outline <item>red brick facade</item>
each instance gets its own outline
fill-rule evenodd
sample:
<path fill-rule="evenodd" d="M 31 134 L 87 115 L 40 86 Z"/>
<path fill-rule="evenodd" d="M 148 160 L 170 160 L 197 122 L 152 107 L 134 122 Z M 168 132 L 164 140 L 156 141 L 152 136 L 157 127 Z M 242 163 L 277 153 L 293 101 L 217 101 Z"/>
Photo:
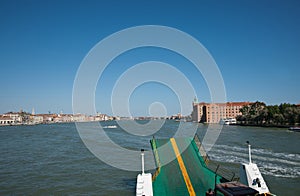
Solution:
<path fill-rule="evenodd" d="M 244 106 L 250 104 L 250 102 L 237 102 L 217 103 L 207 103 L 201 102 L 203 103 L 193 103 L 193 105 L 192 120 L 197 122 L 214 123 L 219 123 L 221 119 L 230 118 L 235 118 L 239 115 L 241 115 L 240 109 Z"/>

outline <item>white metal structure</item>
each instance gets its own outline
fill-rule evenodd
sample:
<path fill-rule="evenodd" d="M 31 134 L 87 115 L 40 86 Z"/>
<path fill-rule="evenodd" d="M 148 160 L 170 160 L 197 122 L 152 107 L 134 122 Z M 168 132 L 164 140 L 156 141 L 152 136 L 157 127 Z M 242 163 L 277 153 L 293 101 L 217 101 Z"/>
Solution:
<path fill-rule="evenodd" d="M 137 178 L 136 191 L 136 196 L 153 196 L 152 179 L 152 174 L 150 173 L 145 173 L 144 170 L 144 151 L 142 148 L 141 152 L 142 164 L 142 174 L 138 174 Z"/>
<path fill-rule="evenodd" d="M 260 192 L 258 193 L 261 194 L 265 194 L 263 193 L 270 194 L 267 185 L 260 172 L 257 165 L 254 163 L 252 163 L 251 156 L 251 146 L 247 140 L 248 145 L 249 155 L 249 163 L 242 163 L 240 169 L 240 182 Z"/>

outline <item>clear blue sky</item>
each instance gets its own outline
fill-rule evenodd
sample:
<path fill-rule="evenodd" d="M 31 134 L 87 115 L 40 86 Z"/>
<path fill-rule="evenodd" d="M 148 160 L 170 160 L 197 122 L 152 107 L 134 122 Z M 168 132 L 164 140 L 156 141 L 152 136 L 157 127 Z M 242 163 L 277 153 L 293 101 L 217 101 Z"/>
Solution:
<path fill-rule="evenodd" d="M 73 82 L 78 68 L 82 60 L 91 48 L 101 40 L 107 36 L 122 29 L 139 25 L 163 25 L 173 27 L 190 34 L 203 44 L 212 55 L 218 65 L 224 79 L 228 101 L 262 101 L 268 104 L 279 104 L 283 102 L 300 103 L 299 75 L 300 69 L 300 1 L 245 0 L 241 1 L 109 1 L 34 1 L 0 0 L 0 81 L 1 85 L 0 104 L 0 113 L 23 110 L 30 112 L 33 107 L 37 113 L 57 112 L 72 113 L 72 94 Z M 168 51 L 160 51 L 149 48 L 134 50 L 118 57 L 108 68 L 100 81 L 105 85 L 98 85 L 96 93 L 96 107 L 99 112 L 111 114 L 109 97 L 114 83 L 117 79 L 126 69 L 139 62 L 153 60 L 166 62 L 173 65 L 187 76 L 195 88 L 200 101 L 211 101 L 206 85 L 202 78 L 197 75 L 189 62 Z M 134 116 L 148 115 L 148 106 L 155 101 L 164 103 L 170 115 L 179 112 L 179 105 L 178 100 L 172 91 L 165 86 L 155 83 L 150 83 L 139 87 L 132 95 L 130 102 L 131 111 Z"/>

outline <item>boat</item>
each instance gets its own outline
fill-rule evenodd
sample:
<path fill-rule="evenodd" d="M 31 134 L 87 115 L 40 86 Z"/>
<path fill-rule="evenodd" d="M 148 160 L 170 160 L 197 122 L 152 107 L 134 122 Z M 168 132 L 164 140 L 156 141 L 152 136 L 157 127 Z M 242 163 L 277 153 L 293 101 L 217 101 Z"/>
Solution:
<path fill-rule="evenodd" d="M 220 124 L 227 125 L 232 125 L 237 123 L 236 119 L 234 118 L 225 118 L 220 120 Z"/>
<path fill-rule="evenodd" d="M 294 126 L 296 127 L 289 127 L 289 130 L 297 132 L 300 132 L 300 127 L 298 126 Z"/>
<path fill-rule="evenodd" d="M 240 167 L 244 169 L 240 171 L 243 179 L 239 181 L 234 172 L 232 172 L 210 160 L 196 133 L 195 138 L 181 138 L 157 139 L 153 137 L 150 141 L 157 168 L 154 174 L 144 172 L 144 153 L 143 149 L 141 154 L 142 160 L 142 173 L 137 175 L 136 190 L 136 196 L 154 196 L 158 195 L 161 196 L 168 195 L 172 196 L 181 195 L 205 195 L 242 196 L 251 195 L 255 196 L 260 195 L 272 195 L 269 190 L 256 164 L 252 163 L 250 148 L 249 149 L 250 160 L 248 164 L 242 164 Z M 256 185 L 253 183 L 255 178 Z M 170 163 L 170 158 L 173 159 Z"/>
<path fill-rule="evenodd" d="M 118 127 L 115 125 L 107 125 L 109 126 L 105 126 L 102 128 L 109 129 L 114 129 Z"/>

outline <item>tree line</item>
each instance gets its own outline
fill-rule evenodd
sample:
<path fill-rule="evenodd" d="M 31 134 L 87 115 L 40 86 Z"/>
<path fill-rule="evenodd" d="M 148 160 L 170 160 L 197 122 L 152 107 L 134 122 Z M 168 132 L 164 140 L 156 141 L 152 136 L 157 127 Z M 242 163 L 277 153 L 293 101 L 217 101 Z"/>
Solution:
<path fill-rule="evenodd" d="M 237 117 L 237 121 L 241 124 L 252 125 L 275 126 L 290 126 L 299 125 L 300 123 L 300 106 L 295 104 L 283 103 L 279 105 L 267 105 L 263 102 L 256 101 L 258 102 L 251 103 L 250 105 L 244 106 L 240 109 L 241 115 Z"/>

